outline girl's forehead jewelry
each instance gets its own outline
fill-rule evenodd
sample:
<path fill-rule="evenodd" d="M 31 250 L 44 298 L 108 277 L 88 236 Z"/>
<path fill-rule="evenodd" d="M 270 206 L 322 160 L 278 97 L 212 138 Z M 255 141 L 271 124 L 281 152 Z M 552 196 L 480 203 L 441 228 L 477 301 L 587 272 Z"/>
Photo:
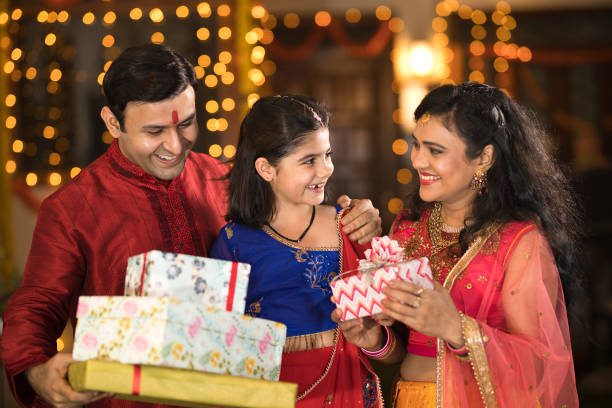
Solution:
<path fill-rule="evenodd" d="M 320 116 L 312 107 L 305 103 L 295 98 L 289 96 L 285 96 L 277 95 L 277 97 L 286 98 L 297 103 L 301 105 L 309 111 L 315 119 L 317 121 L 322 124 L 322 120 Z"/>
<path fill-rule="evenodd" d="M 427 112 L 425 112 L 417 121 L 417 125 L 423 125 L 427 123 L 430 119 L 431 117 L 429 113 Z"/>

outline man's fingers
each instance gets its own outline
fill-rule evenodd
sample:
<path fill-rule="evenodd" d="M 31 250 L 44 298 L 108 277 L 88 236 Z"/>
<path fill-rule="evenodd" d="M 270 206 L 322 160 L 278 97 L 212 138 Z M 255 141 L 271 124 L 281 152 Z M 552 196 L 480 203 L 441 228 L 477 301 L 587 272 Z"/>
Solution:
<path fill-rule="evenodd" d="M 337 203 L 342 209 L 348 208 L 351 204 L 351 200 L 348 195 L 343 195 L 339 197 L 338 196 Z"/>

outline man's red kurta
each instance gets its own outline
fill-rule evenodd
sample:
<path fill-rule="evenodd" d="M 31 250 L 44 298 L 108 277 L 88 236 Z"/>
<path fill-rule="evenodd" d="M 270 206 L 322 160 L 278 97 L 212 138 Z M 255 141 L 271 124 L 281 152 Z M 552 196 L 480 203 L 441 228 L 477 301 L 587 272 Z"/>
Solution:
<path fill-rule="evenodd" d="M 229 168 L 206 155 L 190 152 L 181 176 L 169 182 L 161 181 L 151 176 L 125 158 L 114 141 L 106 153 L 85 169 L 70 183 L 60 189 L 44 201 L 41 206 L 21 287 L 13 295 L 4 314 L 4 331 L 1 343 L 2 357 L 10 384 L 20 403 L 26 406 L 38 405 L 41 401 L 30 387 L 24 374 L 25 369 L 46 361 L 56 353 L 56 342 L 69 318 L 74 320 L 77 300 L 80 295 L 123 295 L 127 258 L 153 249 L 204 256 L 224 223 L 227 203 L 226 183 L 223 179 Z M 91 406 L 136 407 L 138 403 L 106 399 Z"/>

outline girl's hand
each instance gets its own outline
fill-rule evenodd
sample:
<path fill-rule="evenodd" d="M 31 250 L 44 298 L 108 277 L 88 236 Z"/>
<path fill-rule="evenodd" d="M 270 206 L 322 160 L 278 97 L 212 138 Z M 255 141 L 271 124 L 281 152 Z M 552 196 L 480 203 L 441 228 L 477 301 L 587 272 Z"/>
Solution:
<path fill-rule="evenodd" d="M 339 323 L 338 325 L 347 340 L 357 346 L 365 349 L 378 350 L 383 346 L 384 336 L 382 328 L 376 321 L 369 317 L 340 321 L 341 313 L 341 309 L 335 309 L 332 313 L 332 320 Z"/>
<path fill-rule="evenodd" d="M 382 292 L 388 297 L 382 301 L 384 314 L 405 324 L 411 328 L 426 335 L 441 338 L 456 348 L 464 346 L 460 316 L 448 291 L 437 282 L 434 282 L 434 289 L 425 289 L 401 280 L 394 280 Z"/>

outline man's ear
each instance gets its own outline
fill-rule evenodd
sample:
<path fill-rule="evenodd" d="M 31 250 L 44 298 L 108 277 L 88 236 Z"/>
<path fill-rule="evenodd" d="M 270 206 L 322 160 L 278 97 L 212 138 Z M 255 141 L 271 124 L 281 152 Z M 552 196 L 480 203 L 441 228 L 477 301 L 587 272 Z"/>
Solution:
<path fill-rule="evenodd" d="M 104 106 L 101 110 L 100 115 L 112 137 L 118 139 L 121 135 L 121 127 L 119 122 L 115 115 L 112 112 L 108 106 Z"/>
<path fill-rule="evenodd" d="M 267 182 L 271 182 L 274 178 L 276 174 L 276 169 L 271 165 L 267 159 L 263 157 L 260 157 L 255 160 L 255 169 L 261 178 Z"/>
<path fill-rule="evenodd" d="M 488 170 L 493 165 L 495 158 L 495 149 L 493 145 L 487 144 L 483 149 L 479 157 L 479 167 L 483 168 L 484 170 Z"/>

